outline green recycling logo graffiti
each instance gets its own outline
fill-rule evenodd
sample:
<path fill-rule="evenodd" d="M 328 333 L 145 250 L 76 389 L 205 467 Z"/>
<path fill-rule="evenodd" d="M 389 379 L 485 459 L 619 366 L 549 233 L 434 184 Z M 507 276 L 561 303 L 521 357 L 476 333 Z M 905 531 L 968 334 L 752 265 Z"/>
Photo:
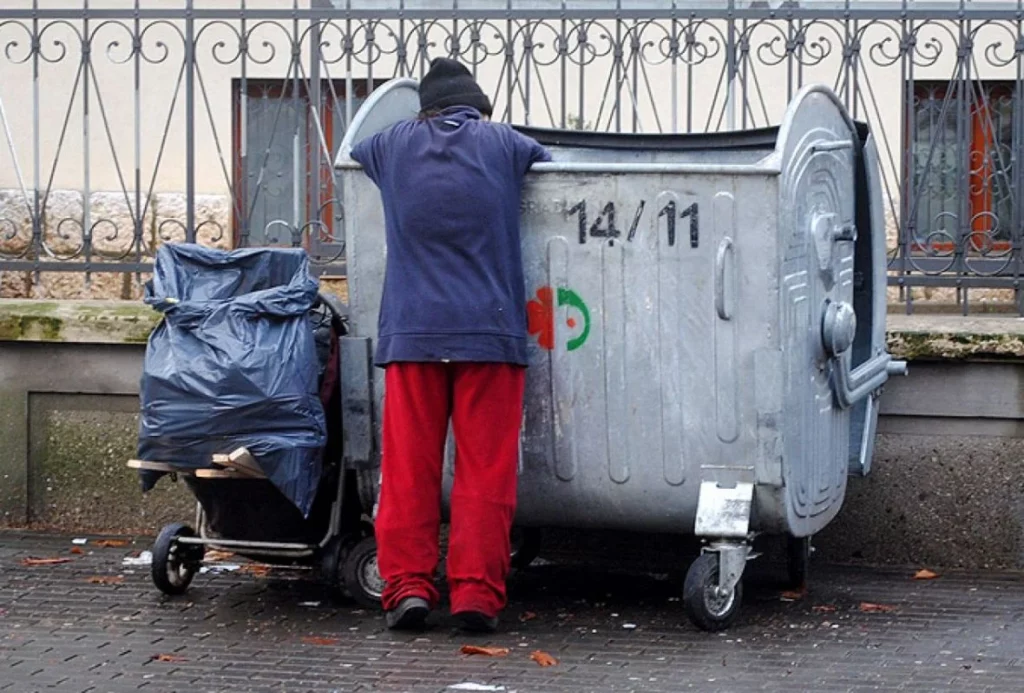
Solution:
<path fill-rule="evenodd" d="M 566 318 L 566 326 L 571 330 L 579 329 L 575 336 L 568 340 L 565 347 L 569 351 L 574 351 L 583 345 L 589 336 L 591 326 L 589 309 L 580 296 L 572 289 L 561 287 L 557 289 L 557 293 L 549 286 L 543 286 L 536 291 L 536 297 L 527 303 L 528 331 L 530 335 L 536 335 L 539 346 L 547 350 L 554 350 L 556 300 L 557 296 L 557 307 L 568 307 L 580 317 L 583 323 L 578 322 L 573 314 Z"/>

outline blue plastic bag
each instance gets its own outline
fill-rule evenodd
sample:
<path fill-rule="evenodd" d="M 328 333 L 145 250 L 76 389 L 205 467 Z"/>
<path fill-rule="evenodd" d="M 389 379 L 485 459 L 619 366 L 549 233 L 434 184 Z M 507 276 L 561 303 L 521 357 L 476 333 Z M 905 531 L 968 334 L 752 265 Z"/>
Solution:
<path fill-rule="evenodd" d="M 146 284 L 145 301 L 165 316 L 149 337 L 141 382 L 141 409 L 138 453 L 141 459 L 194 467 L 209 467 L 212 454 L 227 453 L 244 446 L 251 452 L 271 482 L 304 514 L 309 513 L 321 474 L 323 448 L 326 441 L 326 423 L 318 385 L 318 358 L 308 315 L 318 296 L 318 283 L 309 275 L 308 258 L 302 249 L 247 249 L 225 252 L 191 244 L 166 244 L 158 250 L 152 280 Z M 139 473 L 144 491 L 149 490 L 163 474 L 145 471 Z"/>

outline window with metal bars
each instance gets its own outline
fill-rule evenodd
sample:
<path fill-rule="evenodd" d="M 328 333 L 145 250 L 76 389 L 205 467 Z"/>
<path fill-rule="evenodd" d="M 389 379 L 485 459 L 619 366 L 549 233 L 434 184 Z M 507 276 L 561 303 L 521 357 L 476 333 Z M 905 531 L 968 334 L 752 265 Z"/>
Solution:
<path fill-rule="evenodd" d="M 942 82 L 920 81 L 913 84 L 913 101 L 909 105 L 906 121 L 907 132 L 906 173 L 904 177 L 904 225 L 909 233 L 905 239 L 911 252 L 935 254 L 965 253 L 973 256 L 1008 252 L 1019 233 L 1020 217 L 1013 152 L 1020 147 L 1021 117 L 1020 96 L 1015 93 L 1015 83 L 1000 81 L 964 81 Z"/>
<path fill-rule="evenodd" d="M 235 246 L 302 245 L 312 254 L 331 254 L 340 244 L 341 197 L 332 180 L 332 168 L 347 126 L 346 111 L 355 113 L 368 94 L 367 80 L 354 81 L 350 107 L 345 80 L 321 80 L 318 96 L 314 96 L 308 81 L 284 79 L 255 79 L 233 80 L 233 226 Z"/>

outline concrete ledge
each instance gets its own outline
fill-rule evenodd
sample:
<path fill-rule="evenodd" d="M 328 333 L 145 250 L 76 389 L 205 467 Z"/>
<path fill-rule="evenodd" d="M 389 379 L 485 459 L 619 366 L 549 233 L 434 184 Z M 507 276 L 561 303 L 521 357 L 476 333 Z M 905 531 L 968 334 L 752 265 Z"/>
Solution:
<path fill-rule="evenodd" d="M 0 341 L 43 342 L 56 342 L 90 344 L 126 344 L 145 343 L 150 333 L 160 319 L 160 314 L 140 302 L 116 301 L 50 301 L 2 299 L 0 303 Z"/>
<path fill-rule="evenodd" d="M 140 302 L 79 300 L 51 301 L 0 299 L 0 341 L 108 344 L 145 343 L 151 330 L 158 324 L 161 315 Z M 966 317 L 957 315 L 915 315 L 889 314 L 887 328 L 888 346 L 894 357 L 909 360 L 1024 359 L 1024 318 L 999 314 Z"/>
<path fill-rule="evenodd" d="M 908 360 L 959 360 L 1024 359 L 1024 318 L 997 314 L 978 316 L 940 315 L 910 315 L 890 314 L 887 319 L 887 338 L 889 351 L 897 358 Z"/>

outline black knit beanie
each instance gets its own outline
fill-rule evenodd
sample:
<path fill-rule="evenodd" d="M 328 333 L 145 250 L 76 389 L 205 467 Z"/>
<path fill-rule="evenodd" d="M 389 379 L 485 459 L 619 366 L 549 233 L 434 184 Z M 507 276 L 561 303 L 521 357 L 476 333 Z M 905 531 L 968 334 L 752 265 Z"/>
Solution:
<path fill-rule="evenodd" d="M 430 65 L 430 69 L 420 82 L 419 93 L 422 112 L 441 110 L 453 106 L 471 106 L 490 118 L 492 114 L 492 104 L 466 67 L 457 61 L 446 58 L 435 58 Z"/>

